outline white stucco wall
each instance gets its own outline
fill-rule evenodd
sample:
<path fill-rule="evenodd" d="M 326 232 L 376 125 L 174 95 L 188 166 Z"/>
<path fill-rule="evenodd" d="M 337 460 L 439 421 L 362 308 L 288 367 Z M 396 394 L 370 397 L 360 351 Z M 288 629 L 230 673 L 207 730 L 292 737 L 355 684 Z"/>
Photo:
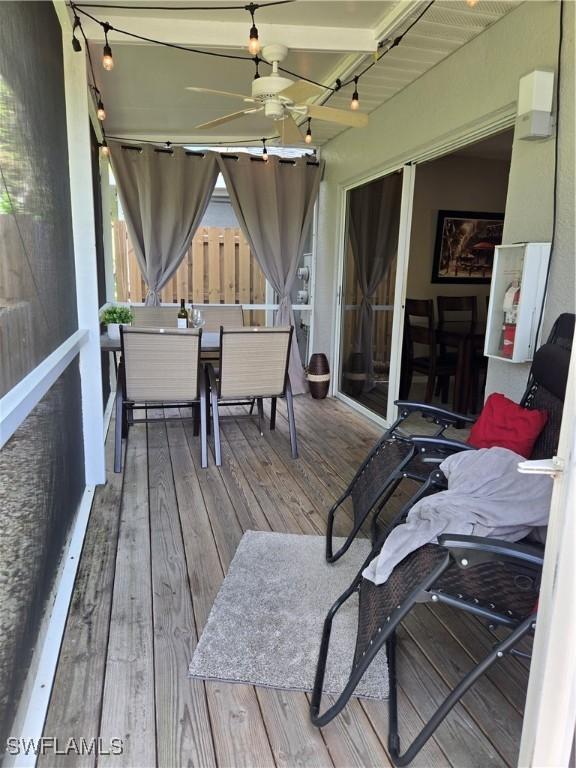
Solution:
<path fill-rule="evenodd" d="M 346 131 L 323 148 L 326 170 L 320 193 L 314 351 L 325 351 L 332 359 L 334 332 L 334 300 L 337 290 L 337 271 L 339 236 L 341 229 L 340 204 L 342 188 L 419 157 L 433 147 L 440 147 L 476 131 L 500 118 L 504 120 L 514 114 L 520 77 L 537 68 L 556 70 L 559 22 L 559 2 L 532 0 L 521 5 L 485 32 L 435 67 L 371 114 L 368 128 Z M 551 237 L 554 140 L 538 142 L 515 142 L 511 166 L 505 236 L 515 240 L 545 240 Z M 558 188 L 563 202 L 559 209 L 556 250 L 563 254 L 554 258 L 544 331 L 549 327 L 551 316 L 573 296 L 574 246 L 573 234 L 574 100 L 574 3 L 567 1 L 562 89 L 561 148 L 561 168 L 569 169 Z M 504 371 L 490 370 L 489 385 L 515 396 L 526 378 L 525 372 L 511 373 L 509 363 Z"/>

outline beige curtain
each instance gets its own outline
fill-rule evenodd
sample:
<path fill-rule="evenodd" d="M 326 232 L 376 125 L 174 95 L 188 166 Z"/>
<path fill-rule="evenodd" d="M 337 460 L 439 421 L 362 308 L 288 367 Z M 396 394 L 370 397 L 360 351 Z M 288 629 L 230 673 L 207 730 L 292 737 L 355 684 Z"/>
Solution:
<path fill-rule="evenodd" d="M 278 295 L 279 308 L 275 316 L 275 325 L 294 325 L 294 316 L 291 306 L 291 291 L 310 226 L 323 168 L 316 162 L 304 157 L 288 163 L 275 156 L 270 156 L 267 162 L 246 154 L 232 157 L 220 156 L 219 163 L 235 213 L 253 252 L 266 277 Z M 299 352 L 294 334 L 289 365 L 289 373 L 293 394 L 307 392 L 307 387 Z"/>
<path fill-rule="evenodd" d="M 353 189 L 349 197 L 349 231 L 358 282 L 361 288 L 362 296 L 356 344 L 356 352 L 362 352 L 366 374 L 365 390 L 373 389 L 374 383 L 373 348 L 374 315 L 373 302 L 374 294 L 397 254 L 402 187 L 402 173 L 394 173 L 369 184 Z"/>
<path fill-rule="evenodd" d="M 130 237 L 143 275 L 148 287 L 145 303 L 149 305 L 160 305 L 160 291 L 177 269 L 188 249 L 210 200 L 218 174 L 218 165 L 215 153 L 188 154 L 181 148 L 176 148 L 171 152 L 158 151 L 151 146 L 144 146 L 141 150 L 123 149 L 119 143 L 109 142 L 113 170 Z"/>

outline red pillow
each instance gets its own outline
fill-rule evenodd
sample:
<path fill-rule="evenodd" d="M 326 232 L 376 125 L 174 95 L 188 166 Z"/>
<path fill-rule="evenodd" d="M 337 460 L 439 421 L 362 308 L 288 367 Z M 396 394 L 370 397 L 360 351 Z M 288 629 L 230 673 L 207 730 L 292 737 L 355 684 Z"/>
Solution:
<path fill-rule="evenodd" d="M 482 412 L 472 428 L 467 443 L 477 448 L 503 447 L 511 450 L 527 458 L 531 455 L 535 442 L 549 419 L 546 411 L 533 410 L 522 407 L 500 393 L 494 393 L 489 396 L 484 405 Z"/>

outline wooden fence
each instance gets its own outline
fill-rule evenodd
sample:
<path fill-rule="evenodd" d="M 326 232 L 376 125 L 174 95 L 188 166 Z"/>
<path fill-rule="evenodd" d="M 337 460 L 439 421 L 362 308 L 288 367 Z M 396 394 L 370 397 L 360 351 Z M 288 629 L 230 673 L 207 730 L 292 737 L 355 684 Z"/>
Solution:
<path fill-rule="evenodd" d="M 161 291 L 161 302 L 166 303 L 178 303 L 183 298 L 189 303 L 265 304 L 266 283 L 264 275 L 252 254 L 248 244 L 239 228 L 200 227 L 197 231 L 188 252 L 174 275 Z M 143 301 L 146 295 L 146 287 L 124 221 L 113 221 L 113 232 L 116 296 L 116 301 L 137 303 Z M 264 324 L 266 314 L 262 311 L 251 311 L 245 321 L 254 325 Z"/>

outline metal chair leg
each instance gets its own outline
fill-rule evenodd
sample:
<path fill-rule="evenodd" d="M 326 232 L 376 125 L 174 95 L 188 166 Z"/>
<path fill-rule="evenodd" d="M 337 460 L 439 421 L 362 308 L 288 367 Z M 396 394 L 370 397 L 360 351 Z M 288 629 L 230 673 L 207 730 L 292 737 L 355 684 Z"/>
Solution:
<path fill-rule="evenodd" d="M 257 401 L 258 421 L 258 425 L 260 436 L 264 436 L 263 435 L 262 423 L 264 419 L 263 400 L 262 398 L 258 398 Z"/>
<path fill-rule="evenodd" d="M 269 426 L 271 432 L 275 430 L 276 419 L 277 403 L 277 398 L 274 396 L 271 400 L 270 421 Z"/>
<path fill-rule="evenodd" d="M 391 646 L 392 654 L 392 668 L 390 664 L 390 655 L 388 661 L 390 673 L 389 728 L 388 748 L 393 761 L 396 766 L 407 766 L 422 748 L 454 706 L 469 689 L 486 671 L 491 665 L 505 654 L 510 652 L 515 644 L 532 630 L 535 619 L 535 614 L 526 619 L 504 640 L 495 646 L 489 654 L 467 674 L 445 699 L 404 753 L 400 755 L 400 740 L 398 730 L 398 723 L 395 668 L 395 653 L 394 642 Z"/>
<path fill-rule="evenodd" d="M 201 464 L 202 468 L 208 468 L 208 455 L 207 432 L 207 395 L 206 380 L 205 376 L 200 376 L 199 383 L 200 404 L 199 408 L 200 412 L 201 451 Z"/>
<path fill-rule="evenodd" d="M 290 437 L 292 456 L 293 460 L 298 458 L 297 440 L 294 412 L 293 399 L 289 377 L 287 375 L 286 380 L 285 394 L 287 405 Z"/>
<path fill-rule="evenodd" d="M 116 393 L 115 412 L 115 452 L 114 469 L 115 473 L 120 473 L 122 470 L 122 439 L 124 416 L 123 410 L 124 410 L 122 390 L 118 388 Z"/>

